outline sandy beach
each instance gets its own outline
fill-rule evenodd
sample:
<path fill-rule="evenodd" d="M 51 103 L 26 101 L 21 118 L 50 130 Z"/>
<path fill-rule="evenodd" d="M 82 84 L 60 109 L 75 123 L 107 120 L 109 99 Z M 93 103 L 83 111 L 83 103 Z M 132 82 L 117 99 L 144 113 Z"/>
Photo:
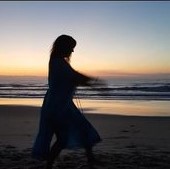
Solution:
<path fill-rule="evenodd" d="M 89 114 L 87 110 L 85 115 L 89 121 L 93 124 L 100 134 L 103 140 L 94 149 L 94 153 L 100 162 L 95 165 L 95 169 L 152 169 L 170 169 L 170 117 L 147 117 L 131 116 L 109 115 L 95 114 Z M 39 107 L 23 106 L 1 105 L 0 108 L 0 169 L 42 169 L 45 163 L 37 161 L 31 158 L 31 149 L 37 132 L 39 119 L 39 113 L 40 109 Z M 83 150 L 78 150 L 72 151 L 68 150 L 64 150 L 59 158 L 56 160 L 54 169 L 73 169 L 82 168 L 87 169 L 85 154 Z"/>

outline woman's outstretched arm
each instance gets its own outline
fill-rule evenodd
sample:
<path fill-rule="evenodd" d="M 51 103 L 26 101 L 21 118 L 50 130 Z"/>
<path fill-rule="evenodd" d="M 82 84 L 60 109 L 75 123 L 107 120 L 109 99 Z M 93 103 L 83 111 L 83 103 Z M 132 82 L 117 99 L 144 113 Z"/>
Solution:
<path fill-rule="evenodd" d="M 101 85 L 105 84 L 101 81 L 103 80 L 100 80 L 96 77 L 91 77 L 93 76 L 86 75 L 75 70 L 66 62 L 65 63 L 67 64 L 65 64 L 68 75 L 70 79 L 75 86 L 83 85 L 84 86 L 90 86 Z"/>
<path fill-rule="evenodd" d="M 85 85 L 90 86 L 95 83 L 95 82 L 97 79 L 93 77 L 89 76 L 88 76 L 77 71 L 74 71 L 74 83 L 77 85 Z"/>

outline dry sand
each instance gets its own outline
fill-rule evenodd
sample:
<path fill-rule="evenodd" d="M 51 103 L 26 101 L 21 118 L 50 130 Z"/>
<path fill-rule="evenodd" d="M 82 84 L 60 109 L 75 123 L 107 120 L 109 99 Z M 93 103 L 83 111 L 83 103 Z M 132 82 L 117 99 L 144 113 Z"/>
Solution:
<path fill-rule="evenodd" d="M 103 141 L 94 148 L 94 153 L 96 157 L 100 162 L 96 163 L 95 168 L 98 169 L 164 169 L 170 169 L 170 117 L 145 117 L 106 115 L 86 114 L 87 119 L 93 124 L 100 134 L 103 140 Z M 37 161 L 31 158 L 31 149 L 38 127 L 40 107 L 18 106 L 9 106 L 0 106 L 0 169 L 43 169 L 45 163 Z M 79 169 L 77 168 L 87 169 L 86 160 L 83 150 L 70 151 L 64 150 L 54 165 L 54 169 Z"/>

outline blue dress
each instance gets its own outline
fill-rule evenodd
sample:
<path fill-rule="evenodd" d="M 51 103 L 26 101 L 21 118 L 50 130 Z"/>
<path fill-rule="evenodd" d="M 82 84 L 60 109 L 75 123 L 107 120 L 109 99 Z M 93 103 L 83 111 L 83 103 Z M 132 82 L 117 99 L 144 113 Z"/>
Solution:
<path fill-rule="evenodd" d="M 64 59 L 60 58 L 51 58 L 49 64 L 49 87 L 45 95 L 42 107 L 41 107 L 39 127 L 38 133 L 33 146 L 32 153 L 33 158 L 44 160 L 46 159 L 50 151 L 51 142 L 54 135 L 56 135 L 56 138 L 64 150 L 65 149 L 84 148 L 89 146 L 92 147 L 97 143 L 101 141 L 101 139 L 98 133 L 88 120 L 85 117 L 74 104 L 73 99 L 74 93 L 76 86 L 80 85 L 85 82 L 87 77 L 79 73 L 72 68 Z"/>

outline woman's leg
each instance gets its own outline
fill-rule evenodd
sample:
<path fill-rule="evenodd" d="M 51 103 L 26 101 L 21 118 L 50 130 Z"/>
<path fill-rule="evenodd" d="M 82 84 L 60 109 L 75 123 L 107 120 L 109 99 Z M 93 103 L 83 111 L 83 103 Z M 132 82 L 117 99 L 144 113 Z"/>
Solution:
<path fill-rule="evenodd" d="M 63 149 L 61 145 L 57 140 L 53 145 L 51 149 L 47 160 L 46 169 L 52 169 L 53 164 L 56 158 L 58 157 L 62 150 Z"/>
<path fill-rule="evenodd" d="M 92 147 L 86 147 L 85 149 L 87 158 L 89 165 L 93 165 L 94 161 L 94 155 L 92 149 Z"/>

